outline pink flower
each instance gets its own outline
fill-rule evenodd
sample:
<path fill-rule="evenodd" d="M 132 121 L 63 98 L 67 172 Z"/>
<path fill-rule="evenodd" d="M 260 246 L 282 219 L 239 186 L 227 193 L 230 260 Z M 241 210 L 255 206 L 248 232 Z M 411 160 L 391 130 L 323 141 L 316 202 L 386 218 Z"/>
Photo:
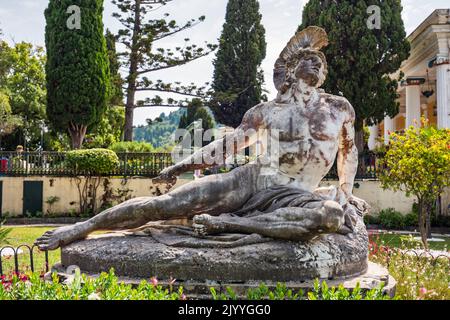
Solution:
<path fill-rule="evenodd" d="M 158 285 L 158 281 L 156 277 L 152 277 L 150 280 L 150 282 L 154 285 L 152 286 L 157 286 Z"/>
<path fill-rule="evenodd" d="M 428 292 L 428 290 L 426 288 L 422 287 L 421 289 L 420 287 L 419 293 L 421 297 L 425 296 Z"/>

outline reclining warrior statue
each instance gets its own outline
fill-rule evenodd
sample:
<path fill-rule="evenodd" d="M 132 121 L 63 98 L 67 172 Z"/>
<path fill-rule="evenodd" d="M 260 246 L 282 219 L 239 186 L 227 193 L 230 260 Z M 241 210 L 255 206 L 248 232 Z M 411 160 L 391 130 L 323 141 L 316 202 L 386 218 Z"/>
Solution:
<path fill-rule="evenodd" d="M 274 82 L 279 94 L 274 101 L 259 104 L 246 113 L 239 128 L 208 145 L 182 161 L 162 171 L 159 180 L 173 182 L 179 174 L 197 169 L 206 169 L 210 165 L 195 160 L 222 150 L 224 159 L 258 142 L 256 137 L 251 136 L 241 140 L 239 135 L 245 132 L 263 130 L 276 130 L 280 133 L 277 164 L 262 165 L 258 159 L 226 173 L 207 176 L 184 185 L 166 194 L 155 197 L 136 198 L 111 208 L 85 222 L 59 228 L 46 233 L 35 242 L 43 250 L 52 250 L 82 239 L 95 230 L 123 230 L 137 228 L 154 221 L 190 218 L 192 230 L 200 237 L 222 234 L 258 235 L 265 238 L 293 241 L 308 241 L 322 234 L 351 234 L 357 220 L 370 209 L 365 201 L 353 196 L 352 191 L 358 163 L 358 155 L 354 140 L 354 129 L 355 113 L 350 103 L 343 97 L 324 93 L 319 88 L 325 80 L 327 72 L 326 56 L 319 50 L 328 44 L 327 34 L 322 28 L 309 27 L 294 36 L 287 45 L 276 62 L 274 72 Z M 337 157 L 339 187 L 323 189 L 318 187 L 333 165 Z M 239 141 L 231 151 L 222 147 L 227 141 Z"/>

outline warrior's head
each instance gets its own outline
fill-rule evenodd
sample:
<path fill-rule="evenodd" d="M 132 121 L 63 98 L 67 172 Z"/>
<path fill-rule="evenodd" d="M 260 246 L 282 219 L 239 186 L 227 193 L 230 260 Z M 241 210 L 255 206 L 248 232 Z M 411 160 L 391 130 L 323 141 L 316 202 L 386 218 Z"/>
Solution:
<path fill-rule="evenodd" d="M 274 72 L 274 82 L 277 89 L 282 96 L 291 89 L 295 89 L 301 84 L 311 87 L 319 88 L 326 79 L 327 71 L 327 63 L 325 55 L 319 50 L 328 44 L 328 38 L 326 32 L 321 28 L 313 26 L 305 29 L 297 33 L 289 42 L 276 62 Z"/>

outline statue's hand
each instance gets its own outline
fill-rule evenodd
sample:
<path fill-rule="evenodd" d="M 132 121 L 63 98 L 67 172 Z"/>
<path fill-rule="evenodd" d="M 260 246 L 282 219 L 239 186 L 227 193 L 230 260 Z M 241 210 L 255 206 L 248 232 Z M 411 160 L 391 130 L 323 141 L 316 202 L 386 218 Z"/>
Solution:
<path fill-rule="evenodd" d="M 369 204 L 364 200 L 359 198 L 352 195 L 347 198 L 348 203 L 354 206 L 360 216 L 364 216 L 368 214 L 371 208 Z"/>
<path fill-rule="evenodd" d="M 169 167 L 161 171 L 159 176 L 153 179 L 154 184 L 155 183 L 163 183 L 171 185 L 175 184 L 177 180 L 176 174 L 178 169 L 176 165 L 173 166 Z"/>

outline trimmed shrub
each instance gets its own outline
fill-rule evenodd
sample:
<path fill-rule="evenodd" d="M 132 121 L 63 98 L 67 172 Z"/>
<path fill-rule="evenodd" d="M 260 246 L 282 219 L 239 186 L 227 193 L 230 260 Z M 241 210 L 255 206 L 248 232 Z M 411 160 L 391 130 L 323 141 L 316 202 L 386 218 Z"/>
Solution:
<path fill-rule="evenodd" d="M 399 212 L 394 209 L 390 208 L 388 209 L 383 210 L 379 213 L 379 217 L 380 223 L 381 225 L 388 229 L 401 229 L 405 227 L 405 225 L 404 216 Z"/>
<path fill-rule="evenodd" d="M 364 217 L 364 223 L 367 225 L 376 225 L 380 224 L 380 219 L 377 217 L 379 216 L 367 215 L 365 216 Z"/>
<path fill-rule="evenodd" d="M 154 152 L 154 148 L 153 147 L 150 143 L 132 141 L 134 142 L 118 142 L 111 145 L 110 149 L 117 153 L 123 153 L 128 152 L 135 153 L 150 152 Z"/>
<path fill-rule="evenodd" d="M 66 162 L 68 167 L 80 173 L 93 176 L 100 176 L 109 173 L 117 168 L 119 164 L 119 160 L 115 152 L 111 150 L 105 149 L 89 149 L 87 150 L 74 150 L 67 153 Z"/>
<path fill-rule="evenodd" d="M 418 227 L 418 214 L 413 212 L 410 213 L 404 216 L 404 225 L 408 227 Z"/>

